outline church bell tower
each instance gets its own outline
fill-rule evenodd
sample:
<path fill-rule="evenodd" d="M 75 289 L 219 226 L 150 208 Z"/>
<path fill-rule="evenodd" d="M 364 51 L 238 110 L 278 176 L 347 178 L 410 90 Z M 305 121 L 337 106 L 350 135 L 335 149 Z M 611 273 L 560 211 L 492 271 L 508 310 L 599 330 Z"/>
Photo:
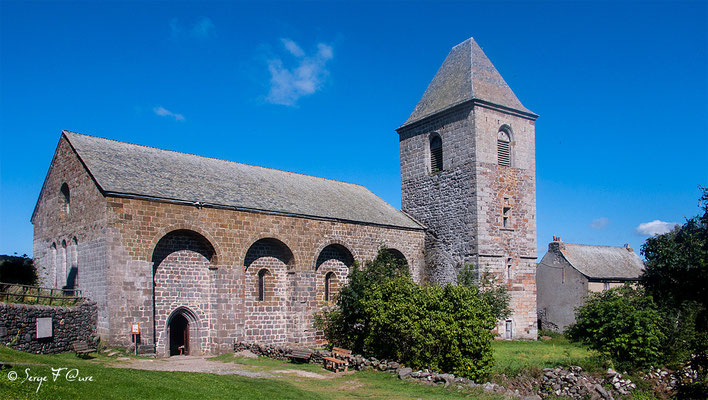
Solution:
<path fill-rule="evenodd" d="M 441 283 L 455 282 L 460 269 L 466 264 L 473 264 L 481 272 L 488 271 L 509 288 L 513 316 L 498 322 L 497 331 L 502 338 L 536 338 L 536 283 L 535 121 L 538 116 L 523 106 L 476 42 L 471 38 L 452 48 L 407 121 L 399 128 L 402 193 L 402 209 L 427 227 L 426 244 L 426 267 L 428 280 Z"/>

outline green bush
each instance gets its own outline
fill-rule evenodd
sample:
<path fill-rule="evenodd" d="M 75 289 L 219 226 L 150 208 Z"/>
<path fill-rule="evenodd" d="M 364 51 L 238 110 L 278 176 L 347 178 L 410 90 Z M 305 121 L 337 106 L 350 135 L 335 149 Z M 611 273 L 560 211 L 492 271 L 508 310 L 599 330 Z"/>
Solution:
<path fill-rule="evenodd" d="M 362 302 L 365 296 L 375 284 L 382 280 L 398 277 L 409 276 L 408 266 L 404 259 L 398 257 L 383 246 L 379 251 L 375 259 L 366 263 L 364 268 L 360 268 L 358 263 L 354 263 L 346 285 L 340 291 L 336 300 L 337 306 L 326 310 L 315 316 L 315 326 L 322 331 L 330 343 L 335 343 L 340 346 L 352 350 L 356 353 L 362 354 L 364 349 L 364 338 L 369 324 L 368 317 L 364 312 Z"/>
<path fill-rule="evenodd" d="M 326 338 L 333 344 L 351 349 L 355 352 L 381 359 L 398 360 L 413 368 L 427 368 L 479 380 L 489 373 L 493 362 L 491 345 L 493 338 L 492 330 L 496 320 L 490 306 L 481 295 L 477 287 L 457 286 L 420 286 L 411 279 L 406 265 L 393 257 L 383 249 L 376 258 L 363 269 L 355 267 L 350 275 L 349 282 L 340 292 L 336 306 L 316 317 L 316 326 L 324 331 Z"/>
<path fill-rule="evenodd" d="M 364 341 L 366 354 L 380 358 L 399 360 L 413 368 L 428 368 L 474 379 L 481 379 L 490 372 L 493 362 L 491 343 L 494 337 L 491 331 L 495 325 L 495 319 L 488 304 L 481 298 L 477 289 L 463 286 L 420 286 L 407 277 L 386 280 L 373 286 L 371 292 L 366 295 L 363 304 L 364 313 L 369 317 L 369 324 Z"/>
<path fill-rule="evenodd" d="M 576 309 L 576 323 L 568 329 L 567 334 L 571 339 L 581 341 L 609 358 L 621 368 L 634 369 L 655 365 L 662 360 L 661 347 L 665 337 L 661 327 L 662 316 L 651 297 L 645 295 L 643 290 L 626 285 L 600 293 L 590 295 L 584 305 Z"/>
<path fill-rule="evenodd" d="M 497 279 L 489 270 L 484 270 L 480 275 L 477 266 L 467 263 L 462 267 L 457 279 L 459 285 L 478 288 L 480 295 L 486 303 L 490 305 L 493 314 L 497 320 L 502 320 L 508 318 L 512 313 L 510 306 L 510 301 L 511 297 L 509 293 L 506 285 L 499 283 Z"/>

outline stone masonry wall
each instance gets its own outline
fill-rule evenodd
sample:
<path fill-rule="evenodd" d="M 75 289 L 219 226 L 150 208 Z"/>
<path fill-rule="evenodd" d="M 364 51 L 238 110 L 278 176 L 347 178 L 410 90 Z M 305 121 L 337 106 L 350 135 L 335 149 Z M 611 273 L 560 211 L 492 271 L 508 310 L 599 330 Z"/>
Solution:
<path fill-rule="evenodd" d="M 477 181 L 478 242 L 481 266 L 487 265 L 500 282 L 506 283 L 510 294 L 513 313 L 511 317 L 513 337 L 535 339 L 537 334 L 536 291 L 536 214 L 534 121 L 494 110 L 478 107 L 475 113 L 477 152 Z M 499 166 L 497 156 L 497 134 L 503 125 L 511 131 L 511 167 Z M 503 207 L 510 208 L 507 227 L 503 225 Z M 505 335 L 506 321 L 499 321 L 498 333 Z M 511 268 L 507 268 L 509 258 Z"/>
<path fill-rule="evenodd" d="M 401 155 L 402 209 L 424 224 L 430 231 L 426 238 L 426 260 L 431 280 L 442 283 L 455 282 L 460 268 L 464 263 L 474 263 L 482 270 L 487 269 L 509 288 L 511 296 L 513 338 L 536 338 L 536 303 L 535 274 L 536 236 L 534 121 L 511 114 L 476 105 L 468 104 L 445 111 L 434 117 L 399 130 Z M 497 158 L 497 135 L 502 125 L 511 130 L 511 167 L 499 166 Z M 429 143 L 431 135 L 439 135 L 443 143 L 443 171 L 431 172 Z M 508 207 L 508 226 L 504 227 L 502 216 L 504 207 Z M 498 328 L 499 335 L 506 329 L 506 321 L 500 321 Z"/>
<path fill-rule="evenodd" d="M 205 239 L 215 251 L 207 270 L 209 308 L 200 316 L 184 298 L 177 297 L 170 307 L 188 309 L 195 315 L 195 322 L 208 338 L 202 349 L 191 348 L 206 353 L 222 353 L 230 350 L 235 340 L 304 343 L 316 343 L 317 335 L 312 326 L 312 314 L 320 309 L 324 302 L 318 299 L 323 296 L 325 272 L 338 269 L 330 263 L 317 266 L 317 260 L 328 245 L 336 244 L 345 248 L 360 263 L 373 259 L 381 245 L 399 250 L 409 262 L 413 276 L 419 279 L 423 272 L 423 230 L 409 230 L 315 219 L 202 207 L 136 199 L 108 197 L 109 227 L 107 231 L 107 250 L 110 261 L 108 313 L 112 322 L 112 328 L 107 338 L 113 344 L 130 345 L 130 325 L 137 322 L 141 323 L 141 341 L 144 345 L 155 344 L 151 338 L 166 334 L 166 324 L 153 324 L 153 275 L 153 258 L 157 243 L 170 232 L 184 230 L 194 232 Z M 257 304 L 257 272 L 263 267 L 269 268 L 273 304 Z M 262 250 L 258 257 L 247 257 L 247 252 L 261 239 L 272 239 L 283 244 L 292 257 L 288 260 L 277 252 Z M 157 354 L 165 354 L 164 345 L 158 341 Z"/>
<path fill-rule="evenodd" d="M 86 301 L 74 307 L 31 305 L 0 302 L 0 344 L 25 352 L 49 354 L 54 353 L 72 351 L 71 343 L 78 340 L 85 341 L 91 345 L 97 341 L 96 329 L 97 319 L 97 307 L 95 303 Z M 36 333 L 36 318 L 52 318 L 52 337 L 38 339 Z"/>
<path fill-rule="evenodd" d="M 107 286 L 106 271 L 107 261 L 105 231 L 106 227 L 106 203 L 101 193 L 67 141 L 62 137 L 59 142 L 40 195 L 32 221 L 34 229 L 33 255 L 40 279 L 40 285 L 48 287 L 64 287 L 71 267 L 77 267 L 76 287 L 82 291 L 82 295 L 98 303 L 98 334 L 107 334 L 109 327 L 107 309 Z M 68 185 L 70 196 L 68 213 L 63 203 L 63 196 L 60 191 L 63 183 Z M 66 243 L 66 250 L 61 244 Z"/>
<path fill-rule="evenodd" d="M 476 218 L 474 128 L 470 123 L 473 116 L 472 107 L 466 107 L 428 122 L 400 132 L 400 144 L 402 195 L 402 209 L 424 224 L 433 233 L 426 238 L 426 252 L 428 279 L 438 283 L 455 282 L 460 267 L 466 262 L 474 262 L 477 251 L 476 240 Z M 443 148 L 443 170 L 435 172 L 431 171 L 430 156 L 430 137 L 436 134 L 441 137 Z"/>

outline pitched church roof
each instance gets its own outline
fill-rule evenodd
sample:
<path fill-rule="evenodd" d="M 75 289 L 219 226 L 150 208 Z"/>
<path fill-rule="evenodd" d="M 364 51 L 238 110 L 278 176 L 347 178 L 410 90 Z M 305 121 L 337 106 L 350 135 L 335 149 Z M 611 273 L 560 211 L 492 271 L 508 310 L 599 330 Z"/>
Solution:
<path fill-rule="evenodd" d="M 142 196 L 157 199 L 252 210 L 357 222 L 415 229 L 423 229 L 416 222 L 371 192 L 363 186 L 295 173 L 149 147 L 63 131 L 66 138 L 104 193 L 116 195 Z"/>
<path fill-rule="evenodd" d="M 619 247 L 590 245 L 568 244 L 563 243 L 560 247 L 561 252 L 568 262 L 577 270 L 588 278 L 601 279 L 617 278 L 622 279 L 637 279 L 642 273 L 644 268 L 644 264 L 637 254 L 630 247 Z"/>
<path fill-rule="evenodd" d="M 470 38 L 453 47 L 408 119 L 401 127 L 414 123 L 434 114 L 471 100 L 480 100 L 520 112 L 533 118 L 538 117 L 521 103 L 473 38 Z"/>

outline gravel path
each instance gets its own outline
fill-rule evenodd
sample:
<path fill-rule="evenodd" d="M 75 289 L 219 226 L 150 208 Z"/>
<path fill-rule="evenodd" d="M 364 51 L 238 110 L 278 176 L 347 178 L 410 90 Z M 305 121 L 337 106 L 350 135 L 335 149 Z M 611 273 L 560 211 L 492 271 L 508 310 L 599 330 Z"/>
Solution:
<path fill-rule="evenodd" d="M 224 375 L 238 375 L 255 378 L 263 378 L 274 377 L 269 373 L 247 371 L 235 364 L 209 360 L 205 357 L 197 356 L 174 356 L 166 359 L 132 359 L 129 361 L 123 361 L 111 364 L 110 366 L 116 368 L 138 369 L 145 370 L 209 373 Z"/>
<path fill-rule="evenodd" d="M 316 379 L 327 379 L 331 377 L 327 374 L 323 374 L 295 369 L 276 369 L 266 372 L 257 372 L 245 370 L 242 366 L 232 363 L 207 360 L 207 357 L 199 356 L 174 356 L 169 358 L 159 359 L 136 359 L 118 360 L 118 362 L 110 364 L 111 367 L 120 368 L 148 370 L 165 371 L 195 372 L 200 373 L 211 373 L 221 375 L 237 375 L 255 378 L 271 378 L 276 376 L 272 374 L 294 374 L 301 377 Z"/>

